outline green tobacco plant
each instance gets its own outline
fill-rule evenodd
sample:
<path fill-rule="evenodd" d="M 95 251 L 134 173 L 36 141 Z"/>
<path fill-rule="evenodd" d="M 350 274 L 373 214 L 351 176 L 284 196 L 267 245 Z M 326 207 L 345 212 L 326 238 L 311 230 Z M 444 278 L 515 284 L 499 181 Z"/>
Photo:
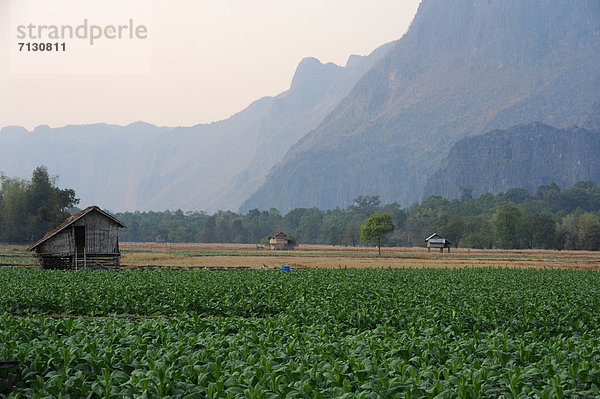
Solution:
<path fill-rule="evenodd" d="M 146 397 L 150 398 L 201 397 L 259 397 L 269 398 L 336 397 L 369 398 L 373 397 L 474 398 L 501 397 L 598 397 L 600 393 L 600 292 L 600 275 L 591 271 L 495 269 L 363 269 L 309 270 L 286 273 L 240 270 L 210 272 L 199 270 L 183 271 L 61 272 L 13 268 L 0 270 L 0 361 L 17 361 L 21 366 L 13 371 L 13 393 L 0 392 L 0 398 L 51 397 Z M 8 373 L 0 371 L 0 388 L 8 384 Z"/>

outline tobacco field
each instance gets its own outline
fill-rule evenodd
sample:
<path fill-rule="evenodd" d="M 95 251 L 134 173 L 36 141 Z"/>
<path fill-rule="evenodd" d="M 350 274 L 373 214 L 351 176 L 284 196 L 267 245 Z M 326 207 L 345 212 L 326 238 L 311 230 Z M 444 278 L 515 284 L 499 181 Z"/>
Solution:
<path fill-rule="evenodd" d="M 591 271 L 488 268 L 441 269 L 353 269 L 278 271 L 244 270 L 125 270 L 120 272 L 82 271 L 45 271 L 34 268 L 0 268 L 0 362 L 19 361 L 18 369 L 0 369 L 0 397 L 18 398 L 176 398 L 526 398 L 600 397 L 600 274 Z M 9 373 L 14 387 L 8 387 Z"/>

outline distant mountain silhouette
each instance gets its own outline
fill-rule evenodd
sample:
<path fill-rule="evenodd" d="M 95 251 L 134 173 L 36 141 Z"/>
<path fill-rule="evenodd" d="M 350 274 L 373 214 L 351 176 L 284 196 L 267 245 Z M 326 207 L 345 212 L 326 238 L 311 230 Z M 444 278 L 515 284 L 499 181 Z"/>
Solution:
<path fill-rule="evenodd" d="M 301 139 L 271 171 L 264 185 L 242 205 L 241 210 L 276 207 L 284 212 L 297 207 L 316 207 L 324 209 L 348 205 L 358 194 L 380 194 L 383 202 L 396 201 L 406 205 L 421 199 L 427 181 L 437 169 L 454 143 L 462 138 L 481 134 L 490 130 L 538 121 L 562 128 L 582 123 L 592 103 L 600 99 L 600 2 L 596 0 L 569 1 L 565 0 L 423 0 L 410 29 L 388 54 L 358 82 L 354 88 L 317 128 Z"/>
<path fill-rule="evenodd" d="M 97 204 L 112 210 L 158 210 L 171 209 L 198 210 L 237 209 L 252 192 L 256 191 L 273 165 L 280 160 L 295 142 L 319 124 L 322 120 L 350 91 L 361 77 L 393 47 L 393 42 L 380 47 L 368 56 L 351 56 L 345 67 L 322 63 L 313 58 L 304 59 L 298 66 L 290 88 L 276 97 L 266 97 L 256 101 L 242 111 L 225 120 L 209 124 L 189 127 L 159 127 L 140 122 L 125 126 L 102 124 L 71 126 L 56 128 L 41 126 L 30 132 L 20 127 L 6 127 L 0 131 L 0 170 L 9 176 L 28 177 L 36 166 L 46 164 L 51 174 L 60 175 L 59 185 L 75 189 L 84 204 Z"/>

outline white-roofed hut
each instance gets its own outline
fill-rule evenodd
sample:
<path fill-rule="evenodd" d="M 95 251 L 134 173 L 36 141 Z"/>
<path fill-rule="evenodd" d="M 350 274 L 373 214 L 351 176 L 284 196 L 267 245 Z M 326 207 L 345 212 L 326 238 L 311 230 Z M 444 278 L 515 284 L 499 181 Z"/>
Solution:
<path fill-rule="evenodd" d="M 442 237 L 439 234 L 435 233 L 434 234 L 430 236 L 425 240 L 427 244 L 428 252 L 430 252 L 432 247 L 433 248 L 439 248 L 441 253 L 443 253 L 445 248 L 449 249 L 448 250 L 448 253 L 450 253 L 450 247 L 454 245 L 452 242 Z"/>

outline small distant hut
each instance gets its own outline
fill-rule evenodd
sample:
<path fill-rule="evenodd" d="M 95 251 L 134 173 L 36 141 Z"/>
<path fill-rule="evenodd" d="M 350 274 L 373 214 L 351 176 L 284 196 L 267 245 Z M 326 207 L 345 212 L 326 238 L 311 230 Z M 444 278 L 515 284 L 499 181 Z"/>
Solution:
<path fill-rule="evenodd" d="M 47 269 L 78 269 L 83 268 L 120 270 L 120 255 L 118 235 L 118 229 L 125 227 L 120 221 L 97 206 L 91 206 L 68 218 L 53 230 L 47 233 L 43 238 L 27 249 L 35 252 L 42 268 Z"/>
<path fill-rule="evenodd" d="M 282 232 L 278 232 L 268 237 L 269 241 L 270 249 L 273 250 L 292 250 L 295 244 L 294 240 L 284 233 Z"/>
<path fill-rule="evenodd" d="M 433 248 L 439 248 L 441 253 L 443 253 L 444 249 L 447 248 L 448 249 L 448 253 L 450 253 L 450 247 L 454 245 L 452 242 L 442 237 L 439 234 L 435 233 L 429 237 L 425 240 L 427 244 L 428 252 L 430 252 L 432 247 Z"/>

